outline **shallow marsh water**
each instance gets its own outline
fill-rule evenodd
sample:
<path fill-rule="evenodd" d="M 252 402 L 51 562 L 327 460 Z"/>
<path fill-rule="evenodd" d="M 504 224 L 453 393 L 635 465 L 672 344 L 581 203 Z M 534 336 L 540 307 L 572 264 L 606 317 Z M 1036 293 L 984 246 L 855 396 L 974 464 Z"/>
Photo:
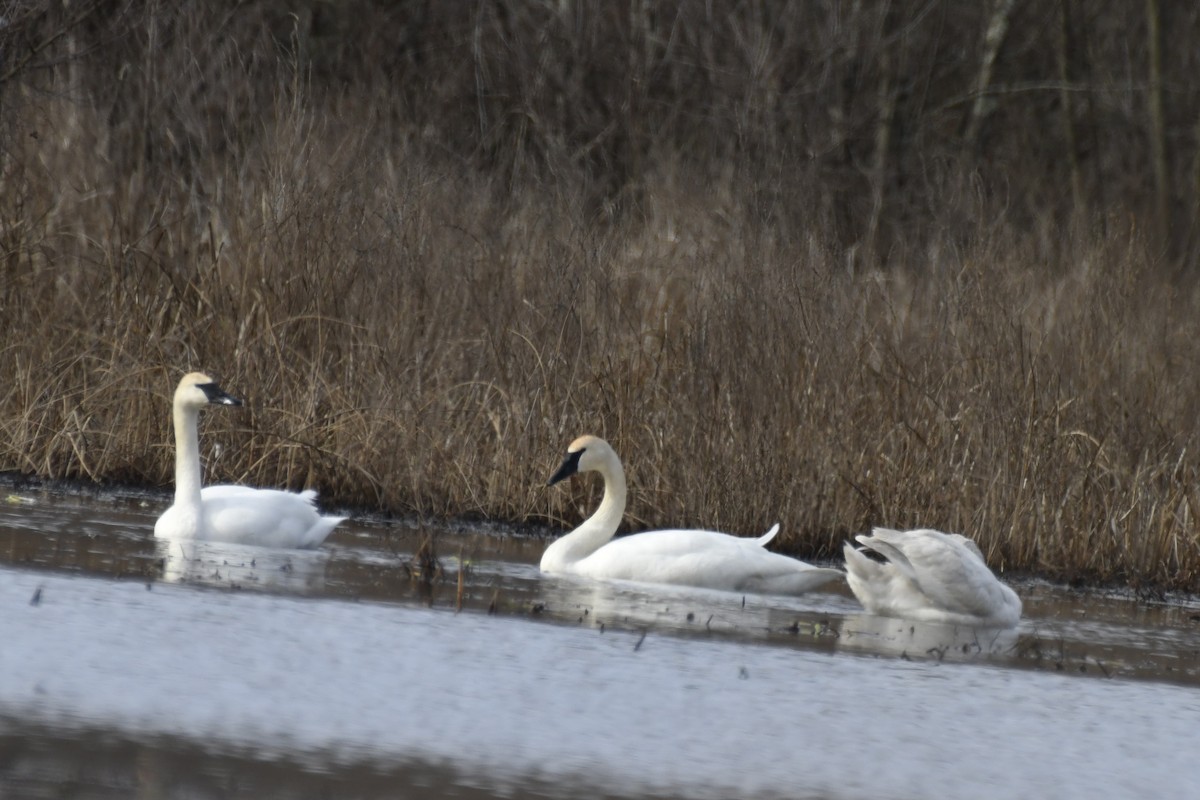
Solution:
<path fill-rule="evenodd" d="M 863 797 L 1190 796 L 1200 784 L 1200 768 L 1189 746 L 1200 722 L 1200 607 L 1191 602 L 1147 603 L 1128 596 L 1069 591 L 1042 584 L 1018 585 L 1026 613 L 1018 630 L 998 634 L 908 623 L 866 616 L 843 586 L 794 599 L 546 578 L 535 567 L 545 541 L 487 531 L 445 530 L 436 535 L 437 569 L 413 558 L 428 533 L 408 524 L 346 522 L 322 550 L 310 552 L 155 542 L 151 529 L 163 498 L 120 495 L 97 497 L 10 491 L 0 507 L 0 797 L 180 797 Z"/>

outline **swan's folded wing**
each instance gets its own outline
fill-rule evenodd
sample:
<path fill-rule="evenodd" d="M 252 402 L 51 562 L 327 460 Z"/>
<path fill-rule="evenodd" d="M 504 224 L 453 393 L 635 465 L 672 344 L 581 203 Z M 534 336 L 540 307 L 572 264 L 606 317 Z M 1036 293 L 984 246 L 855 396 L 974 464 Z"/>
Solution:
<path fill-rule="evenodd" d="M 986 560 L 981 550 L 974 541 L 960 534 L 947 534 L 950 538 L 959 543 L 973 554 L 978 560 L 986 565 Z"/>
<path fill-rule="evenodd" d="M 986 618 L 994 614 L 1004 603 L 1004 590 L 987 566 L 969 549 L 946 535 L 923 535 L 911 537 L 904 546 L 904 552 L 916 576 L 916 581 L 925 595 L 938 606 L 948 611 Z"/>
<path fill-rule="evenodd" d="M 694 535 L 708 532 L 686 531 L 654 531 L 615 539 L 594 553 L 574 564 L 573 571 L 590 577 L 656 583 L 704 586 L 712 588 L 731 588 L 731 586 L 713 586 L 716 576 L 723 573 L 721 566 L 733 547 L 712 546 L 712 540 Z M 695 542 L 707 543 L 709 546 L 695 546 Z"/>
<path fill-rule="evenodd" d="M 740 576 L 734 588 L 745 591 L 760 591 L 783 594 L 801 594 L 834 580 L 845 578 L 847 574 L 838 569 L 814 566 L 798 559 L 756 548 L 736 554 L 730 561 L 729 568 L 736 571 Z"/>
<path fill-rule="evenodd" d="M 285 503 L 293 503 L 295 498 L 302 500 L 315 508 L 316 491 L 311 489 L 295 492 L 285 490 L 257 488 L 249 486 L 220 484 L 204 487 L 201 491 L 201 497 L 204 502 L 254 497 L 269 498 Z"/>
<path fill-rule="evenodd" d="M 842 576 L 839 570 L 824 570 L 763 549 L 755 539 L 741 538 L 717 532 L 697 530 L 665 530 L 641 533 L 616 539 L 576 564 L 576 572 L 593 577 L 693 586 L 734 591 L 775 584 L 781 576 L 805 572 L 813 585 Z"/>
<path fill-rule="evenodd" d="M 733 552 L 744 547 L 754 547 L 756 540 L 739 538 L 728 534 L 713 531 L 686 529 L 668 529 L 643 532 L 617 538 L 604 545 L 593 556 L 604 554 L 607 558 L 633 561 L 645 557 L 679 557 L 701 553 L 720 553 Z"/>
<path fill-rule="evenodd" d="M 294 493 L 280 490 L 233 486 L 215 486 L 204 489 L 202 495 L 209 535 L 205 537 L 213 541 L 252 542 L 265 546 L 282 547 L 300 547 L 311 546 L 309 533 L 321 519 L 314 506 L 315 492 Z"/>

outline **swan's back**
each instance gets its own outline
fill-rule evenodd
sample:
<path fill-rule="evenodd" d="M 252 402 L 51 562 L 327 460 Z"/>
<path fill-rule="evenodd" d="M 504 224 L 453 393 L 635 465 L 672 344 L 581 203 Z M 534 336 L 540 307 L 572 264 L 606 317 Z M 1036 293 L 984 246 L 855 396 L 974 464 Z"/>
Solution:
<path fill-rule="evenodd" d="M 310 489 L 299 493 L 282 490 L 223 485 L 206 487 L 201 494 L 206 520 L 206 540 L 213 541 L 255 544 L 260 546 L 294 548 L 311 548 L 319 546 L 345 517 L 320 515 L 315 506 L 316 492 Z"/>
<path fill-rule="evenodd" d="M 591 577 L 688 586 L 734 591 L 774 592 L 791 594 L 804 592 L 842 576 L 839 570 L 814 567 L 801 561 L 765 550 L 761 545 L 776 533 L 777 526 L 767 534 L 756 539 L 738 537 L 714 531 L 675 529 L 646 532 L 615 539 L 589 556 L 572 565 L 571 572 Z"/>
<path fill-rule="evenodd" d="M 283 490 L 265 489 L 233 485 L 219 485 L 202 488 L 199 510 L 176 504 L 165 511 L 155 523 L 156 538 L 172 538 L 279 548 L 314 548 L 319 546 L 345 517 L 320 515 L 315 506 L 316 491 L 308 490 L 298 493 Z"/>
<path fill-rule="evenodd" d="M 876 527 L 870 536 L 861 535 L 855 538 L 865 547 L 886 558 L 885 564 L 875 561 L 848 543 L 844 548 L 848 581 L 855 596 L 872 613 L 927 621 L 1009 627 L 1016 625 L 1020 617 L 1021 603 L 1015 592 L 998 580 L 987 566 L 975 543 L 959 535 L 924 529 L 904 532 Z"/>

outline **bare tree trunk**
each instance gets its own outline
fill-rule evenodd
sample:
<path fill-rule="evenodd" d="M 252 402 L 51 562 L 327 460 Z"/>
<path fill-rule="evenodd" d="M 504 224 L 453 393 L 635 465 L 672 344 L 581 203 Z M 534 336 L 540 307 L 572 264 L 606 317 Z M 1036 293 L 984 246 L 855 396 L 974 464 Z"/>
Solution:
<path fill-rule="evenodd" d="M 1076 39 L 1077 73 L 1088 89 L 1082 96 L 1078 133 L 1084 144 L 1082 149 L 1094 155 L 1103 152 L 1102 141 L 1103 137 L 1098 98 L 1093 82 L 1097 72 L 1091 53 L 1093 41 L 1088 38 L 1088 28 L 1084 22 L 1080 22 L 1073 32 Z M 1089 207 L 1101 209 L 1110 207 L 1111 187 L 1102 167 L 1092 166 L 1092 174 L 1095 179 L 1088 188 Z M 1111 218 L 1105 213 L 1095 217 L 1102 235 L 1107 237 Z"/>
<path fill-rule="evenodd" d="M 1200 220 L 1200 120 L 1195 124 L 1193 140 L 1198 144 L 1193 156 L 1191 183 L 1191 204 L 1185 234 L 1187 238 L 1184 256 L 1189 259 L 1193 268 L 1200 266 Z"/>
<path fill-rule="evenodd" d="M 1161 16 L 1158 0 L 1146 0 L 1149 88 L 1148 104 L 1150 149 L 1155 181 L 1154 192 L 1154 202 L 1155 228 L 1158 236 L 1170 249 L 1171 243 L 1167 240 L 1171 233 L 1170 216 L 1170 186 L 1166 150 L 1166 131 L 1162 92 Z"/>
<path fill-rule="evenodd" d="M 874 155 L 870 172 L 871 202 L 863 241 L 864 249 L 860 262 L 869 267 L 877 266 L 878 232 L 885 202 L 885 190 L 888 177 L 892 127 L 896 103 L 893 60 L 889 45 L 885 43 L 880 54 L 880 76 L 877 97 L 877 117 L 874 145 Z"/>
<path fill-rule="evenodd" d="M 975 98 L 965 135 L 966 142 L 973 147 L 978 145 L 978 139 L 985 119 L 994 105 L 988 96 L 996 59 L 1009 27 L 1009 19 L 1016 0 L 996 0 L 985 35 L 983 53 L 975 89 Z"/>
<path fill-rule="evenodd" d="M 1074 40 L 1070 16 L 1069 0 L 1060 0 L 1060 20 L 1057 57 L 1062 113 L 1063 132 L 1069 165 L 1072 202 L 1072 213 L 1077 216 L 1086 212 L 1086 200 L 1084 196 L 1082 178 L 1078 154 L 1077 139 L 1074 121 L 1073 92 L 1071 81 L 1071 54 L 1073 50 Z"/>

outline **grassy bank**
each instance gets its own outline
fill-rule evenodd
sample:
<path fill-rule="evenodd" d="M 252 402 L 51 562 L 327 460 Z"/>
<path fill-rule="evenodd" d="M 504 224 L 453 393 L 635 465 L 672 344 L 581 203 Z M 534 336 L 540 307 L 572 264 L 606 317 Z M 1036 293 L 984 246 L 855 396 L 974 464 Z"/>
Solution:
<path fill-rule="evenodd" d="M 1162 267 L 1161 248 L 1124 214 L 1074 218 L 1011 213 L 968 179 L 946 178 L 918 236 L 870 255 L 830 233 L 828 200 L 818 179 L 713 147 L 698 157 L 667 138 L 638 147 L 637 181 L 612 183 L 589 159 L 557 161 L 512 139 L 485 152 L 459 148 L 429 122 L 418 91 L 379 80 L 321 87 L 286 46 L 265 67 L 239 49 L 183 47 L 187 32 L 172 29 L 171 45 L 146 46 L 125 90 L 64 69 L 5 85 L 6 128 L 0 220 L 0 468 L 50 476 L 166 486 L 172 478 L 169 396 L 183 371 L 203 368 L 249 402 L 246 411 L 209 412 L 201 429 L 209 479 L 319 489 L 328 504 L 444 516 L 472 515 L 569 527 L 599 498 L 594 482 L 544 489 L 568 442 L 582 432 L 600 433 L 623 455 L 631 482 L 630 527 L 693 525 L 750 533 L 782 521 L 781 548 L 810 557 L 834 556 L 845 538 L 874 524 L 937 527 L 972 534 L 996 567 L 1066 579 L 1200 590 L 1200 536 L 1193 513 L 1198 467 L 1196 289 Z M 199 97 L 188 94 L 197 62 L 225 89 Z M 159 29 L 145 20 L 133 26 L 148 42 Z"/>

